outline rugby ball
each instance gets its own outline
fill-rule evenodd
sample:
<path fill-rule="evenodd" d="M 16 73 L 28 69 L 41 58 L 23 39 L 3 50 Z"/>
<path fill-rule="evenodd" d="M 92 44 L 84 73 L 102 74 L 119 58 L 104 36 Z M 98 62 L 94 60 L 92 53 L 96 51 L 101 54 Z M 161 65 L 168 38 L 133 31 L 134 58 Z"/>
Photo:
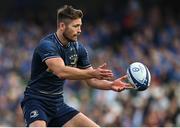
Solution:
<path fill-rule="evenodd" d="M 139 62 L 135 62 L 131 64 L 130 65 L 127 69 L 128 82 L 129 81 L 133 86 L 134 84 L 135 89 L 139 90 L 137 91 L 141 91 L 145 90 L 149 87 L 151 79 L 151 75 L 147 67 L 143 64 Z"/>

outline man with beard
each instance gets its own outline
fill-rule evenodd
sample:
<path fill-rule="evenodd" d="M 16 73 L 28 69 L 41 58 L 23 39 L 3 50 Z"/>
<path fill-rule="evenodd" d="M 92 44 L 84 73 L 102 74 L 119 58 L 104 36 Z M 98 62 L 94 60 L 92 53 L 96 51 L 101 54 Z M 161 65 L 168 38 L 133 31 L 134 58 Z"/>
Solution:
<path fill-rule="evenodd" d="M 65 79 L 74 80 L 85 80 L 88 85 L 98 89 L 107 90 L 113 90 L 118 92 L 123 90 L 127 88 L 131 88 L 133 87 L 129 84 L 122 81 L 127 78 L 127 75 L 113 81 L 109 80 L 113 77 L 112 71 L 106 68 L 106 64 L 103 64 L 97 68 L 93 68 L 90 63 L 88 57 L 87 51 L 82 44 L 77 41 L 78 36 L 81 32 L 82 19 L 83 15 L 82 11 L 75 9 L 71 6 L 66 5 L 58 10 L 57 15 L 57 31 L 54 33 L 48 35 L 42 39 L 40 41 L 37 47 L 35 48 L 32 61 L 31 73 L 31 77 L 29 82 L 24 93 L 24 97 L 21 106 L 23 110 L 26 126 L 35 127 L 54 127 L 69 126 L 84 127 L 88 126 L 93 127 L 97 127 L 98 125 L 87 117 L 82 113 L 64 103 L 63 96 L 63 86 Z"/>

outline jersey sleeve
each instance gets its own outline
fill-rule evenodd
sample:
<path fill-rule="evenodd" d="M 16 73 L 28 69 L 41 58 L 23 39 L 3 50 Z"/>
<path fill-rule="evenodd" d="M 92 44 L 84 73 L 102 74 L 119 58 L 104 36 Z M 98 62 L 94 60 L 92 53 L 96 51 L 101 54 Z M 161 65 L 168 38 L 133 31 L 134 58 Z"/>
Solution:
<path fill-rule="evenodd" d="M 59 53 L 58 54 L 58 49 L 54 43 L 50 41 L 42 41 L 42 42 L 39 43 L 41 44 L 37 47 L 37 51 L 40 56 L 40 57 L 42 61 L 43 62 L 48 59 L 51 58 L 61 57 Z"/>
<path fill-rule="evenodd" d="M 91 67 L 91 65 L 89 59 L 88 52 L 85 47 L 81 44 L 82 45 L 78 45 L 78 58 L 77 67 L 83 69 L 87 69 L 85 68 Z"/>

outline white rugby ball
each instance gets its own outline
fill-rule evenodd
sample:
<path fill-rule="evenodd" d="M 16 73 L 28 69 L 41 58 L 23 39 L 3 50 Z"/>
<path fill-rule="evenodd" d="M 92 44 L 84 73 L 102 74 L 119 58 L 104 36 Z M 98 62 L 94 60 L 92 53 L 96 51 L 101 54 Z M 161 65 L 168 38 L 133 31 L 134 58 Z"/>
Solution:
<path fill-rule="evenodd" d="M 143 64 L 139 62 L 135 62 L 131 64 L 130 65 L 127 69 L 128 80 L 131 84 L 135 86 L 135 89 L 139 90 L 137 91 L 142 91 L 147 89 L 149 87 L 151 79 L 151 75 L 147 67 Z"/>

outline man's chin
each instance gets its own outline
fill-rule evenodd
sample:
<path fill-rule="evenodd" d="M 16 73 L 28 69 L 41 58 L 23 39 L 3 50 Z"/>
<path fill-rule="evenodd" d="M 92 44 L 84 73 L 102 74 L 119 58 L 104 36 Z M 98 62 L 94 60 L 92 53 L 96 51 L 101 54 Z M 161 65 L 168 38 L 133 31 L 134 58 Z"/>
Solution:
<path fill-rule="evenodd" d="M 77 38 L 71 40 L 74 42 L 78 41 L 77 40 Z"/>
<path fill-rule="evenodd" d="M 76 42 L 77 40 L 77 36 L 72 36 L 74 37 L 70 38 L 68 36 L 67 37 L 65 33 L 63 33 L 64 38 L 69 42 Z"/>
<path fill-rule="evenodd" d="M 67 39 L 68 42 L 76 42 L 78 40 L 76 39 Z"/>

